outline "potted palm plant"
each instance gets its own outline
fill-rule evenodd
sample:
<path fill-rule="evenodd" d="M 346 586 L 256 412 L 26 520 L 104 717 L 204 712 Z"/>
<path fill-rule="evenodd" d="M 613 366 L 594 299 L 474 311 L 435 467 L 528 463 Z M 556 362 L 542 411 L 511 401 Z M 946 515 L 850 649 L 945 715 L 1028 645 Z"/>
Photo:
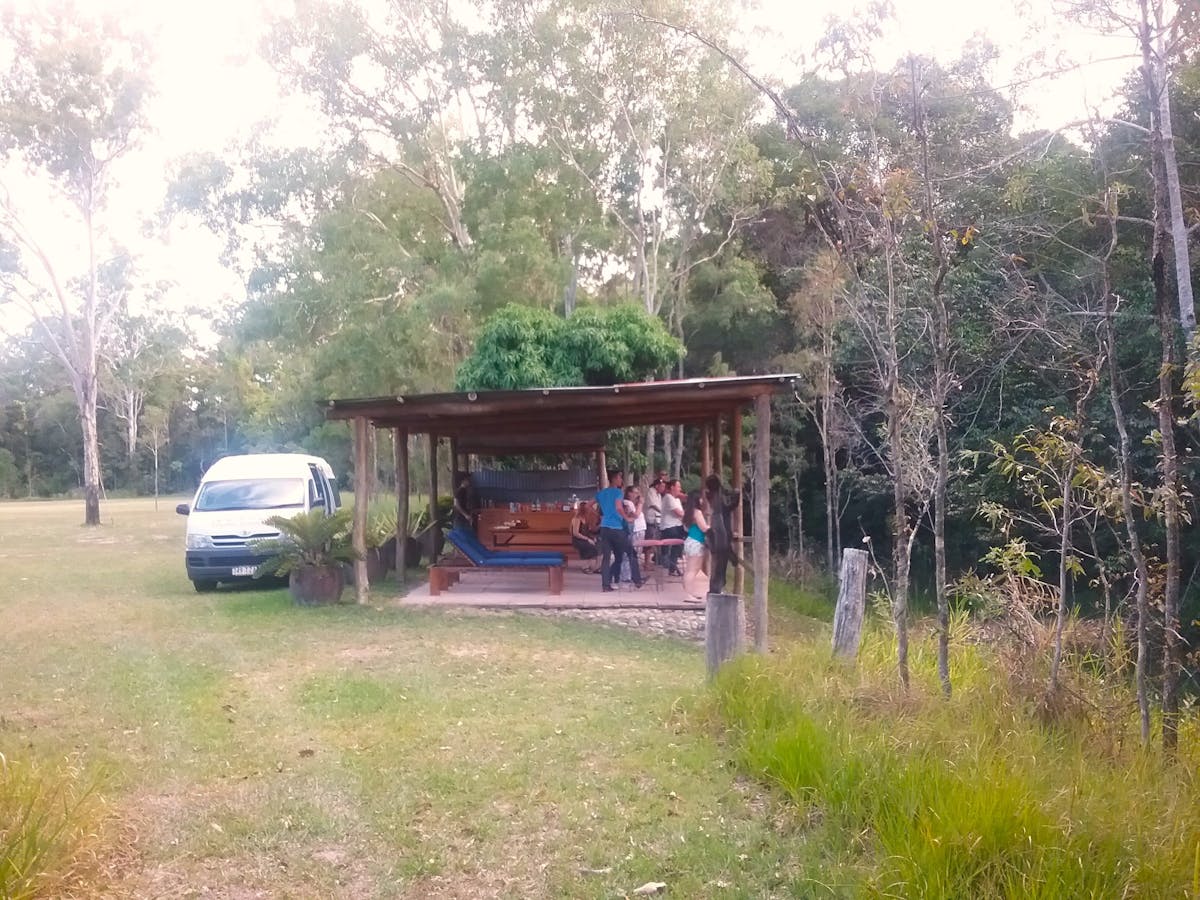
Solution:
<path fill-rule="evenodd" d="M 378 583 L 395 564 L 396 509 L 372 504 L 368 516 L 365 534 L 367 576 L 370 583 Z"/>
<path fill-rule="evenodd" d="M 337 603 L 345 587 L 344 563 L 353 561 L 356 557 L 350 541 L 350 510 L 342 509 L 328 516 L 320 508 L 293 516 L 272 516 L 265 523 L 280 530 L 280 537 L 255 543 L 255 550 L 269 554 L 269 558 L 258 568 L 257 576 L 272 574 L 288 577 L 290 594 L 298 605 L 319 605 Z"/>

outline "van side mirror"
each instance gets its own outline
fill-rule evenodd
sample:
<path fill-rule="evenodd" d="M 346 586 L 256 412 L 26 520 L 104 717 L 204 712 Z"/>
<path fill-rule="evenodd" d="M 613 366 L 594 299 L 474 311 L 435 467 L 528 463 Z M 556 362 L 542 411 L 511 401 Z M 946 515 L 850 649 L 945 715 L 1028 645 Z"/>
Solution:
<path fill-rule="evenodd" d="M 185 503 L 181 503 L 176 506 L 175 510 L 177 514 L 186 516 L 190 514 L 190 509 L 189 505 Z"/>

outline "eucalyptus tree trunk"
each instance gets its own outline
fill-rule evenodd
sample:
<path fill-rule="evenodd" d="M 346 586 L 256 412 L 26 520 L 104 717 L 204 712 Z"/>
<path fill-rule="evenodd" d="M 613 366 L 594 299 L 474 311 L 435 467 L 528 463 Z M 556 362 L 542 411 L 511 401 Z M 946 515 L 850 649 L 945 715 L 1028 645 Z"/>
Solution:
<path fill-rule="evenodd" d="M 825 498 L 826 528 L 826 568 L 829 573 L 835 573 L 840 552 L 840 521 L 839 514 L 840 489 L 836 458 L 836 450 L 833 444 L 833 402 L 834 380 L 832 368 L 833 340 L 832 327 L 823 329 L 822 342 L 822 380 L 818 429 L 821 444 Z"/>
<path fill-rule="evenodd" d="M 934 488 L 935 587 L 938 612 L 938 638 L 937 669 L 943 693 L 949 698 L 952 688 L 948 664 L 949 642 L 949 601 L 947 587 L 945 536 L 947 493 L 949 474 L 949 446 L 947 412 L 951 382 L 951 367 L 948 311 L 942 289 L 949 269 L 949 260 L 937 214 L 930 165 L 929 137 L 922 93 L 918 87 L 917 60 L 910 56 L 910 79 L 916 130 L 920 146 L 923 188 L 924 213 L 933 249 L 934 275 L 930 291 L 933 319 L 932 328 L 934 367 L 933 401 L 936 420 L 937 461 Z"/>
<path fill-rule="evenodd" d="M 1142 742 L 1146 745 L 1150 739 L 1150 722 L 1148 681 L 1149 647 L 1148 634 L 1149 612 L 1148 592 L 1149 582 L 1148 565 L 1141 541 L 1132 500 L 1133 492 L 1132 482 L 1131 443 L 1126 416 L 1121 400 L 1120 378 L 1116 360 L 1116 345 L 1114 323 L 1114 299 L 1111 288 L 1106 257 L 1105 272 L 1105 327 L 1109 376 L 1109 399 L 1118 435 L 1118 460 L 1121 503 L 1130 553 L 1134 565 L 1137 651 L 1135 677 Z M 1114 236 L 1109 252 L 1116 246 L 1114 221 L 1113 226 Z"/>
<path fill-rule="evenodd" d="M 1163 485 L 1163 515 L 1166 549 L 1165 555 L 1166 575 L 1163 599 L 1163 746 L 1168 752 L 1173 751 L 1177 743 L 1178 716 L 1179 638 L 1179 613 L 1181 562 L 1181 514 L 1179 498 L 1179 464 L 1174 432 L 1175 423 L 1173 378 L 1177 362 L 1175 354 L 1175 324 L 1165 286 L 1166 279 L 1160 229 L 1156 228 L 1155 249 L 1153 267 L 1158 326 L 1162 348 L 1162 356 L 1159 374 L 1158 424 L 1161 437 L 1161 462 Z"/>
<path fill-rule="evenodd" d="M 1138 515 L 1133 503 L 1132 448 L 1127 416 L 1122 401 L 1123 385 L 1118 363 L 1115 318 L 1117 300 L 1112 283 L 1111 260 L 1119 244 L 1119 229 L 1115 194 L 1111 193 L 1105 198 L 1109 233 L 1104 255 L 1100 258 L 1103 298 L 1102 352 L 1106 362 L 1108 378 L 1108 398 L 1118 436 L 1117 449 L 1119 494 L 1129 552 L 1134 568 L 1136 627 L 1135 687 L 1139 712 L 1140 732 L 1143 745 L 1148 745 L 1150 740 L 1150 709 L 1148 679 L 1150 652 L 1148 633 L 1150 616 L 1149 601 L 1149 569 L 1138 526 Z"/>
<path fill-rule="evenodd" d="M 1161 173 L 1164 184 L 1176 279 L 1179 324 L 1187 341 L 1195 336 L 1196 324 L 1188 239 L 1188 226 L 1184 218 L 1180 181 L 1171 114 L 1169 73 L 1167 65 L 1166 28 L 1163 18 L 1164 3 L 1160 0 L 1154 4 L 1153 10 L 1147 9 L 1146 0 L 1142 0 L 1143 25 L 1153 25 L 1153 39 L 1148 26 L 1140 33 L 1144 64 L 1151 67 L 1154 94 L 1147 98 L 1157 111 L 1159 151 L 1162 168 Z"/>
<path fill-rule="evenodd" d="M 905 413 L 902 387 L 900 381 L 900 362 L 896 336 L 898 327 L 897 290 L 894 268 L 895 237 L 889 221 L 886 226 L 886 242 L 885 257 L 887 277 L 887 303 L 881 349 L 884 355 L 886 428 L 891 458 L 893 498 L 892 546 L 894 571 L 892 611 L 897 643 L 897 669 L 900 680 L 906 690 L 909 686 L 907 614 L 910 564 L 910 526 L 907 513 L 908 490 L 902 420 Z"/>
<path fill-rule="evenodd" d="M 76 394 L 83 440 L 83 485 L 85 508 L 85 525 L 95 526 L 100 524 L 100 492 L 101 478 L 97 421 L 97 385 L 95 376 L 94 372 L 81 375 L 76 388 Z"/>
<path fill-rule="evenodd" d="M 1160 459 L 1163 489 L 1162 514 L 1165 533 L 1166 574 L 1163 599 L 1163 747 L 1169 754 L 1175 750 L 1178 737 L 1179 616 L 1181 561 L 1181 513 L 1179 496 L 1180 478 L 1178 457 L 1175 439 L 1174 380 L 1176 364 L 1176 322 L 1168 295 L 1166 245 L 1170 236 L 1171 205 L 1164 133 L 1163 110 L 1170 108 L 1163 95 L 1167 92 L 1166 65 L 1161 53 L 1162 7 L 1157 3 L 1151 12 L 1147 0 L 1139 0 L 1142 17 L 1139 36 L 1143 55 L 1142 76 L 1147 99 L 1151 107 L 1150 154 L 1154 196 L 1153 235 L 1150 258 L 1156 317 L 1161 347 L 1157 411 L 1161 444 Z M 1190 296 L 1190 273 L 1181 273 L 1179 312 L 1182 320 L 1190 312 L 1194 323 L 1194 311 L 1183 309 L 1183 281 Z M 1156 24 L 1157 37 L 1152 36 L 1152 11 Z M 1186 245 L 1184 259 L 1176 258 L 1177 266 L 1186 259 Z"/>

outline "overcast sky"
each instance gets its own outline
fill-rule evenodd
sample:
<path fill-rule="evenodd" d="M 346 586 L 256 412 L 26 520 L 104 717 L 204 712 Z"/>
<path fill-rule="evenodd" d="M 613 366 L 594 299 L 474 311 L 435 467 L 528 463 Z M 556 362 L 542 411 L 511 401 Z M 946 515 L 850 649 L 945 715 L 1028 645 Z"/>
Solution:
<path fill-rule="evenodd" d="M 190 153 L 222 150 L 245 138 L 263 120 L 272 120 L 275 139 L 282 144 L 318 143 L 320 124 L 306 98 L 284 96 L 272 72 L 256 53 L 267 21 L 290 10 L 290 0 L 206 0 L 202 4 L 170 0 L 76 0 L 81 7 L 115 13 L 130 29 L 152 34 L 156 55 L 154 81 L 157 93 L 150 110 L 155 132 L 122 168 L 118 207 L 128 227 L 154 212 L 160 202 L 171 160 Z M 927 0 L 894 0 L 895 20 L 875 49 L 878 64 L 886 66 L 908 51 L 932 54 L 944 60 L 956 57 L 967 43 L 984 36 L 1000 48 L 1001 58 L 990 76 L 996 84 L 1025 78 L 1031 73 L 1023 67 L 1035 51 L 1044 50 L 1045 59 L 1035 64 L 1034 72 L 1126 53 L 1131 44 L 1081 32 L 1053 28 L 1048 0 L 989 0 L 987 4 L 937 3 Z M 812 49 L 830 15 L 853 15 L 853 6 L 841 0 L 759 0 L 758 9 L 744 21 L 748 63 L 754 71 L 785 82 L 813 62 Z M 167 241 L 134 248 L 144 253 L 144 267 L 158 279 L 171 279 L 179 284 L 172 297 L 173 306 L 198 305 L 220 310 L 241 299 L 241 283 L 216 260 L 219 242 L 195 227 L 174 230 Z M 1132 62 L 1086 64 L 1071 74 L 1022 85 L 1022 125 L 1051 127 L 1082 118 L 1089 107 L 1104 107 Z M 0 0 L 0 7 L 26 9 L 36 4 L 30 0 Z"/>

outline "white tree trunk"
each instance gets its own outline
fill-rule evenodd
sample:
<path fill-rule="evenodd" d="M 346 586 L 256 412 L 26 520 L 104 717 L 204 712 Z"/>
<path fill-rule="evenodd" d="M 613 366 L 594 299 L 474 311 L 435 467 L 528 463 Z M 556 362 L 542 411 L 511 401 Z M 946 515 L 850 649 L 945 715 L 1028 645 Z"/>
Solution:
<path fill-rule="evenodd" d="M 93 367 L 93 371 L 84 373 L 77 390 L 77 397 L 83 442 L 83 484 L 85 504 L 85 525 L 100 525 L 100 512 L 99 508 L 101 484 L 99 446 L 97 422 L 97 385 Z"/>

